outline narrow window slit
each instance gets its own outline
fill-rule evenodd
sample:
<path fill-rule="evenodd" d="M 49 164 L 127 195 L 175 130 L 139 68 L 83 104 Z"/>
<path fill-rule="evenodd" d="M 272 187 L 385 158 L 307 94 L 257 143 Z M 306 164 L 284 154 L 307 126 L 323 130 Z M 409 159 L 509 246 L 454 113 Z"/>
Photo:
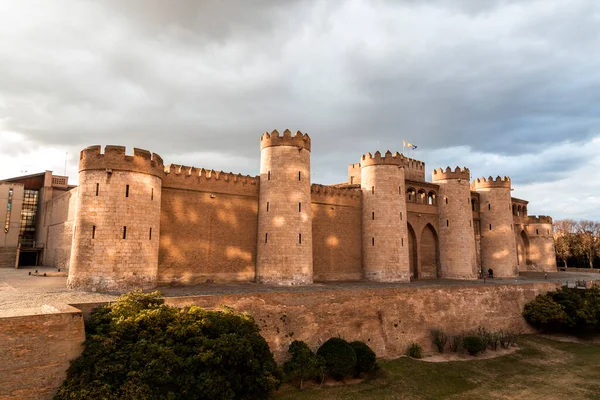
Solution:
<path fill-rule="evenodd" d="M 98 196 L 99 196 L 99 183 L 96 183 L 96 191 L 95 195 Z"/>
<path fill-rule="evenodd" d="M 300 201 L 298 204 L 298 211 L 301 212 L 302 212 L 302 205 Z"/>
<path fill-rule="evenodd" d="M 303 234 L 299 233 L 299 244 L 302 244 L 302 235 Z"/>
<path fill-rule="evenodd" d="M 149 228 L 149 240 L 152 240 L 152 228 Z"/>
<path fill-rule="evenodd" d="M 126 187 L 126 191 L 125 196 L 128 197 L 129 197 L 129 189 L 130 187 L 127 183 Z"/>
<path fill-rule="evenodd" d="M 125 226 L 123 226 L 123 239 L 126 239 L 127 237 L 127 227 Z"/>
<path fill-rule="evenodd" d="M 268 243 L 268 233 L 265 233 L 265 243 Z"/>
<path fill-rule="evenodd" d="M 269 202 L 266 202 L 266 211 L 269 212 Z"/>
<path fill-rule="evenodd" d="M 92 239 L 95 239 L 96 231 L 96 226 L 93 226 L 92 229 Z"/>
<path fill-rule="evenodd" d="M 376 238 L 372 237 L 372 246 L 376 245 L 375 244 L 375 239 Z"/>

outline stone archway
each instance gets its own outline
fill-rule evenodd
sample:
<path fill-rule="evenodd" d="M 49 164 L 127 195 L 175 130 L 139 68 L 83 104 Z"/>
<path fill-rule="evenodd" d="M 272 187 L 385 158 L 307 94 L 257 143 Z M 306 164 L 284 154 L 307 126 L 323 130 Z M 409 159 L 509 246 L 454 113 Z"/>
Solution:
<path fill-rule="evenodd" d="M 417 264 L 418 266 L 417 253 L 417 242 L 415 232 L 409 222 L 408 225 L 408 237 L 409 255 L 410 275 L 412 279 L 419 279 Z"/>
<path fill-rule="evenodd" d="M 527 265 L 531 264 L 529 256 L 529 241 L 526 234 L 523 229 L 517 237 L 517 260 L 519 267 L 521 271 L 527 270 Z"/>
<path fill-rule="evenodd" d="M 437 234 L 431 224 L 427 224 L 424 228 L 421 234 L 420 248 L 419 257 L 421 262 L 421 266 L 419 277 L 423 279 L 436 279 L 439 275 L 439 251 Z"/>

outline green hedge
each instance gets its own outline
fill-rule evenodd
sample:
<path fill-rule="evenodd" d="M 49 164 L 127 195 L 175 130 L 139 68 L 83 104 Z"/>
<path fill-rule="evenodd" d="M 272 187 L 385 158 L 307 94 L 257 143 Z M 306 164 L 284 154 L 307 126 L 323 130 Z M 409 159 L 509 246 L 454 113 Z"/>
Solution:
<path fill-rule="evenodd" d="M 120 297 L 117 302 L 94 311 L 86 328 L 87 337 L 83 354 L 72 363 L 67 373 L 67 377 L 54 399 L 118 399 L 122 400 L 171 399 L 254 399 L 267 397 L 280 385 L 280 373 L 267 344 L 251 316 L 237 314 L 231 311 L 208 311 L 194 306 L 182 309 L 164 305 L 159 292 L 148 294 L 134 292 Z"/>
<path fill-rule="evenodd" d="M 586 290 L 564 287 L 556 291 L 540 295 L 525 305 L 523 315 L 530 324 L 542 331 L 581 334 L 596 333 L 600 332 L 600 288 L 596 287 Z"/>

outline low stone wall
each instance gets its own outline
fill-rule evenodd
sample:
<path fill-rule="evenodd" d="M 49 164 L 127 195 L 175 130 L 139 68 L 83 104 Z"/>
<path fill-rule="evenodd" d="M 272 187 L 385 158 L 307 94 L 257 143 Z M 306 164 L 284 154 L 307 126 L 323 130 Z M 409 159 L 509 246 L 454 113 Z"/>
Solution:
<path fill-rule="evenodd" d="M 521 315 L 524 305 L 538 294 L 557 289 L 561 283 L 542 282 L 525 284 L 488 284 L 460 286 L 394 287 L 331 289 L 316 287 L 312 290 L 289 292 L 282 291 L 182 297 L 169 297 L 165 299 L 166 304 L 179 307 L 194 305 L 209 309 L 219 309 L 224 305 L 253 315 L 278 362 L 286 360 L 289 344 L 296 339 L 306 341 L 313 350 L 330 337 L 339 336 L 349 340 L 361 340 L 369 344 L 379 357 L 396 357 L 404 354 L 408 345 L 413 342 L 421 343 L 425 351 L 434 351 L 430 336 L 430 329 L 441 328 L 450 334 L 483 327 L 492 330 L 506 329 L 526 333 L 532 331 Z M 84 338 L 83 317 L 89 315 L 93 309 L 106 303 L 75 304 L 57 313 L 0 318 L 0 400 L 33 399 L 50 399 L 64 378 L 70 361 L 81 354 Z"/>
<path fill-rule="evenodd" d="M 369 344 L 379 357 L 395 357 L 405 354 L 408 345 L 413 342 L 420 343 L 426 352 L 435 350 L 430 338 L 430 329 L 441 328 L 448 333 L 457 333 L 481 326 L 491 330 L 508 329 L 524 333 L 533 332 L 521 315 L 524 305 L 538 294 L 557 289 L 560 283 L 539 283 L 512 285 L 448 286 L 409 288 L 388 288 L 295 292 L 277 292 L 170 298 L 165 299 L 167 304 L 179 307 L 195 305 L 205 308 L 218 308 L 224 305 L 253 315 L 277 360 L 284 361 L 289 344 L 296 339 L 306 341 L 313 350 L 330 337 L 339 336 L 349 340 L 361 340 Z"/>
<path fill-rule="evenodd" d="M 40 312 L 50 312 L 33 315 L 0 318 L 0 400 L 28 400 L 51 399 L 65 377 L 65 373 L 71 361 L 80 355 L 83 349 L 82 345 L 85 339 L 84 325 L 81 312 L 73 307 L 67 306 L 60 309 L 44 307 Z"/>
<path fill-rule="evenodd" d="M 559 267 L 559 270 L 562 271 L 570 272 L 583 273 L 600 273 L 600 269 L 596 268 L 593 269 L 589 268 L 571 268 Z"/>

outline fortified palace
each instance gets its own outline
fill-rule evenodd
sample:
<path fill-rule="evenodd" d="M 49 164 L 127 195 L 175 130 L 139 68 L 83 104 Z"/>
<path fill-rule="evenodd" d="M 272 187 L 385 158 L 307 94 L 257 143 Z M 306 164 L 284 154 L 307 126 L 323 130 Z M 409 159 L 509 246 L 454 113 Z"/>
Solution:
<path fill-rule="evenodd" d="M 348 168 L 348 182 L 335 185 L 310 184 L 310 136 L 287 130 L 281 135 L 276 131 L 263 134 L 260 140 L 261 155 L 260 176 L 252 177 L 174 164 L 164 165 L 161 156 L 136 148 L 130 156 L 122 146 L 91 146 L 81 151 L 79 165 L 79 187 L 69 186 L 66 177 L 54 176 L 49 172 L 0 181 L 0 219 L 6 211 L 5 229 L 0 235 L 0 266 L 45 265 L 68 270 L 68 285 L 72 288 L 99 291 L 118 291 L 159 285 L 246 281 L 286 285 L 306 285 L 318 281 L 365 280 L 384 282 L 406 282 L 419 279 L 475 279 L 492 267 L 495 277 L 516 277 L 520 271 L 556 271 L 552 218 L 527 216 L 527 201 L 511 197 L 511 180 L 506 177 L 473 179 L 467 168 L 433 170 L 432 182 L 425 181 L 425 164 L 398 153 L 367 154 Z"/>

